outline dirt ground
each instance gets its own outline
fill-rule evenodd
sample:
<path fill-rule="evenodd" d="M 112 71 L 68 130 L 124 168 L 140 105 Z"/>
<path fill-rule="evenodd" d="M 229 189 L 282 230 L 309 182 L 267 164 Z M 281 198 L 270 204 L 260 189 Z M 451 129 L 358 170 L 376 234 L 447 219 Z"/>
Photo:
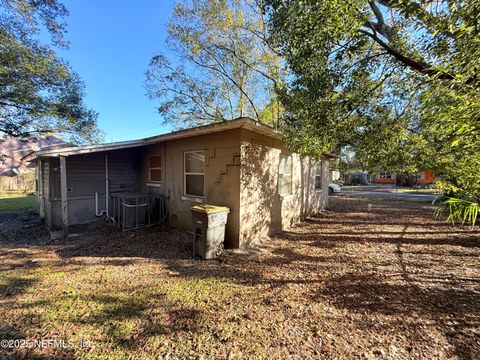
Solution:
<path fill-rule="evenodd" d="M 152 358 L 233 358 L 420 359 L 475 359 L 480 352 L 480 229 L 463 226 L 454 226 L 432 219 L 432 208 L 424 203 L 334 197 L 328 210 L 248 251 L 226 251 L 218 260 L 206 261 L 191 258 L 191 237 L 187 233 L 170 229 L 151 228 L 139 231 L 123 233 L 102 224 L 72 228 L 74 235 L 66 240 L 51 240 L 48 233 L 32 214 L 0 216 L 0 339 L 51 339 L 71 341 L 68 346 L 34 344 L 0 349 L 0 358 Z"/>

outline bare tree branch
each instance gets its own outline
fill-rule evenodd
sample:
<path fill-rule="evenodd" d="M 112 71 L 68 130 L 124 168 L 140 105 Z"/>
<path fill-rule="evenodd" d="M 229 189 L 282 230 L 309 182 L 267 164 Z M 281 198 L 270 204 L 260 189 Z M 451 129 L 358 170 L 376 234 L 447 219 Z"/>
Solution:
<path fill-rule="evenodd" d="M 389 54 L 402 63 L 411 69 L 429 76 L 434 76 L 439 79 L 446 80 L 452 80 L 456 78 L 450 74 L 443 72 L 441 72 L 434 68 L 429 64 L 424 62 L 418 61 L 406 56 L 390 46 L 376 35 L 376 33 L 371 33 L 365 30 L 360 30 L 360 32 L 366 35 L 375 41 L 379 45 Z"/>

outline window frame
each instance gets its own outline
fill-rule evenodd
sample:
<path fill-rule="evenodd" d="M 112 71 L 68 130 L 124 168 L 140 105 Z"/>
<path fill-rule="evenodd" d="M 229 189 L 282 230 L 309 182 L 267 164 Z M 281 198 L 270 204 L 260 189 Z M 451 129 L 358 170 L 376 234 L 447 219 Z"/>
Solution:
<path fill-rule="evenodd" d="M 382 171 L 384 172 L 380 172 L 379 177 L 381 179 L 392 179 L 393 177 L 392 178 L 392 173 L 387 171 Z"/>
<path fill-rule="evenodd" d="M 279 195 L 282 196 L 288 196 L 293 194 L 293 159 L 292 155 L 290 155 L 280 154 L 279 158 L 278 175 L 278 181 L 277 190 Z M 291 180 L 290 181 L 289 193 L 282 193 L 281 191 L 283 183 L 283 180 L 285 175 L 289 175 Z M 284 168 L 284 172 L 282 174 L 280 171 L 281 164 L 282 160 L 282 158 L 285 158 L 285 164 L 288 164 L 288 160 L 290 159 L 290 171 L 289 173 L 285 171 L 286 169 L 286 165 Z"/>
<path fill-rule="evenodd" d="M 205 165 L 206 167 L 205 160 L 205 150 L 192 150 L 190 151 L 184 151 L 183 156 L 183 195 L 186 197 L 195 198 L 199 198 L 204 199 L 205 197 Z M 193 154 L 195 153 L 202 153 L 204 158 L 203 163 L 203 173 L 193 173 L 191 172 L 187 173 L 186 170 L 186 158 L 187 154 Z M 203 177 L 203 183 L 202 196 L 197 195 L 187 194 L 186 189 L 186 181 L 187 175 L 202 175 Z"/>
<path fill-rule="evenodd" d="M 163 174 L 163 170 L 162 161 L 163 159 L 161 154 L 154 154 L 148 156 L 148 160 L 149 170 L 148 169 L 149 175 L 149 183 L 161 184 L 162 182 Z M 160 167 L 150 167 L 150 158 L 152 158 L 153 157 L 160 157 Z M 160 180 L 152 180 L 151 175 L 151 170 L 161 170 L 161 173 Z"/>
<path fill-rule="evenodd" d="M 323 189 L 323 163 L 321 160 L 316 162 L 315 167 L 314 182 L 315 192 L 321 192 Z M 320 177 L 320 188 L 318 188 L 316 187 L 317 181 L 317 177 Z M 319 167 L 320 171 L 319 175 L 317 172 L 317 171 Z"/>

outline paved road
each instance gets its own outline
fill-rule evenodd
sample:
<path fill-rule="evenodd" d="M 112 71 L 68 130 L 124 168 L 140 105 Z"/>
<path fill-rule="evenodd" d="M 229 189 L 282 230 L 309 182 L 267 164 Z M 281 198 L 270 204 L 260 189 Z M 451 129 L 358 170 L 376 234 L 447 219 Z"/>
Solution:
<path fill-rule="evenodd" d="M 347 190 L 342 190 L 340 194 L 351 195 L 356 196 L 379 197 L 390 198 L 394 199 L 395 198 L 407 200 L 433 201 L 436 197 L 436 195 L 426 194 L 420 194 L 401 192 L 395 192 L 395 190 L 388 191 L 382 190 L 356 190 L 346 189 Z"/>

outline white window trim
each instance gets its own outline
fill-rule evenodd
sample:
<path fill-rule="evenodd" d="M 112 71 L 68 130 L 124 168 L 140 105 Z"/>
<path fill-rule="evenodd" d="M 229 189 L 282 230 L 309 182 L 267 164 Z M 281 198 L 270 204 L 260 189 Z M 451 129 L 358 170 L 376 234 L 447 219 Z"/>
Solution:
<path fill-rule="evenodd" d="M 161 154 L 153 154 L 148 156 L 149 163 L 149 180 L 147 184 L 147 186 L 149 186 L 148 183 L 159 184 L 163 181 L 161 180 L 159 181 L 151 179 L 151 170 L 158 170 L 158 169 L 162 170 L 162 166 L 158 167 L 150 167 L 150 158 L 156 156 L 160 156 L 161 158 L 161 163 L 163 160 L 163 158 Z M 163 171 L 161 171 L 161 179 L 163 176 Z"/>
<path fill-rule="evenodd" d="M 280 154 L 279 158 L 280 160 L 278 170 L 278 187 L 277 185 L 278 190 L 277 190 L 280 196 L 285 197 L 292 195 L 293 195 L 293 159 L 292 155 L 288 155 Z M 290 175 L 291 179 L 290 188 L 288 193 L 281 193 L 280 180 L 280 175 L 282 175 L 282 180 L 284 175 Z M 280 165 L 282 157 L 286 158 L 286 163 L 287 163 L 289 157 L 290 159 L 290 173 L 286 172 L 286 168 L 284 173 L 280 174 Z"/>
<path fill-rule="evenodd" d="M 205 198 L 205 151 L 203 150 L 193 150 L 191 151 L 186 151 L 184 152 L 183 161 L 183 196 L 187 198 L 196 199 L 194 198 L 203 199 Z M 203 172 L 204 173 L 195 173 L 191 172 L 187 173 L 186 170 L 186 155 L 192 153 L 202 153 L 204 157 Z M 202 175 L 203 177 L 203 196 L 194 195 L 186 193 L 186 176 L 189 175 Z"/>

